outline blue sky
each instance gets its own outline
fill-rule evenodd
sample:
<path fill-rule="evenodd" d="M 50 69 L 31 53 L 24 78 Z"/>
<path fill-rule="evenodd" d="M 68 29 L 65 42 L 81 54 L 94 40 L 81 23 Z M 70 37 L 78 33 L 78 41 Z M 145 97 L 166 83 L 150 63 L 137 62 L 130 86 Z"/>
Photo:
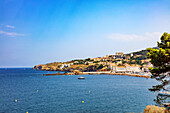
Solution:
<path fill-rule="evenodd" d="M 147 48 L 156 46 L 157 42 L 164 31 L 170 33 L 170 0 L 0 0 L 0 67 L 31 67 L 37 64 L 42 64 L 57 61 L 68 61 L 74 59 L 103 56 L 110 54 L 115 54 L 115 52 L 122 52 L 127 53 Z"/>

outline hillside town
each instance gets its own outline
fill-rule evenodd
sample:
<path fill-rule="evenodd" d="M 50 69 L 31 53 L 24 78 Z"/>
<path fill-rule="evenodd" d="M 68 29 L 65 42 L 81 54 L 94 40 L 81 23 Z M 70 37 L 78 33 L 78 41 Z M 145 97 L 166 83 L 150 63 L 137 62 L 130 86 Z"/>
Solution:
<path fill-rule="evenodd" d="M 115 55 L 108 55 L 101 57 L 92 58 L 88 58 L 83 60 L 82 59 L 69 61 L 67 62 L 55 62 L 42 65 L 43 64 L 37 65 L 34 68 L 34 69 L 50 71 L 57 71 L 72 72 L 76 70 L 77 70 L 81 72 L 103 72 L 122 73 L 132 73 L 137 74 L 143 72 L 147 72 L 150 70 L 147 68 L 152 67 L 152 65 L 149 61 L 151 60 L 147 58 L 147 52 L 146 50 L 142 50 L 142 51 L 130 53 L 131 54 L 125 54 L 122 52 L 116 52 Z"/>

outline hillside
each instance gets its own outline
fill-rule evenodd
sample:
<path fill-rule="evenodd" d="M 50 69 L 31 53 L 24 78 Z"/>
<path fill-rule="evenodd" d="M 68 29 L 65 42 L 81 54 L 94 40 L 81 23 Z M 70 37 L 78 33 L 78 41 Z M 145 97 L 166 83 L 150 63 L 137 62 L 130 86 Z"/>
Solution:
<path fill-rule="evenodd" d="M 150 65 L 149 60 L 147 57 L 147 50 L 140 50 L 142 51 L 138 51 L 127 54 L 115 55 L 107 55 L 103 57 L 89 58 L 81 60 L 78 59 L 70 61 L 64 62 L 56 62 L 44 64 L 36 65 L 33 69 L 41 70 L 54 71 L 61 71 L 70 72 L 74 70 L 78 70 L 82 72 L 93 71 L 109 71 L 111 69 L 111 65 L 121 66 L 128 65 L 135 65 L 141 68 L 145 68 L 147 71 L 147 69 Z"/>

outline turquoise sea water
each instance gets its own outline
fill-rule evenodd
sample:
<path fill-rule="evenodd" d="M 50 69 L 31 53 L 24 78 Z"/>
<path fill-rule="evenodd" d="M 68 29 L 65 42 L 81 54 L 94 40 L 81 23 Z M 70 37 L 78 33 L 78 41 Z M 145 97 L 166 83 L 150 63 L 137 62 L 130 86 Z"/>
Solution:
<path fill-rule="evenodd" d="M 134 113 L 142 112 L 146 106 L 146 105 L 150 104 L 154 104 L 153 100 L 155 97 L 155 95 L 147 89 L 156 84 L 156 81 L 154 80 L 143 78 L 125 76 L 115 75 L 82 75 L 87 79 L 83 80 L 78 80 L 79 75 L 63 76 L 42 76 L 42 74 L 47 73 L 53 73 L 55 72 L 39 71 L 33 70 L 29 68 L 23 69 L 25 68 L 16 68 L 18 69 L 11 68 L 6 69 L 0 69 L 0 113 L 27 113 L 25 112 L 32 113 L 90 113 L 119 113 L 136 112 Z M 17 100 L 17 102 L 14 101 Z M 81 102 L 84 101 L 84 103 Z"/>

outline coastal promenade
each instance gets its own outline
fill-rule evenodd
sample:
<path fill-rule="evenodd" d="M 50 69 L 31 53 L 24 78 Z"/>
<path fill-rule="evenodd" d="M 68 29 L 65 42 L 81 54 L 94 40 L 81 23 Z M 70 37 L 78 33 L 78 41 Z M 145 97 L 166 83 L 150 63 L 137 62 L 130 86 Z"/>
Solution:
<path fill-rule="evenodd" d="M 44 74 L 44 76 L 60 75 L 114 75 L 127 76 L 140 77 L 145 78 L 149 78 L 152 76 L 146 75 L 135 74 L 125 73 L 113 73 L 109 71 L 104 71 L 106 72 L 82 72 L 76 73 L 72 72 L 70 73 L 62 73 L 64 74 L 59 73 L 49 74 Z"/>

